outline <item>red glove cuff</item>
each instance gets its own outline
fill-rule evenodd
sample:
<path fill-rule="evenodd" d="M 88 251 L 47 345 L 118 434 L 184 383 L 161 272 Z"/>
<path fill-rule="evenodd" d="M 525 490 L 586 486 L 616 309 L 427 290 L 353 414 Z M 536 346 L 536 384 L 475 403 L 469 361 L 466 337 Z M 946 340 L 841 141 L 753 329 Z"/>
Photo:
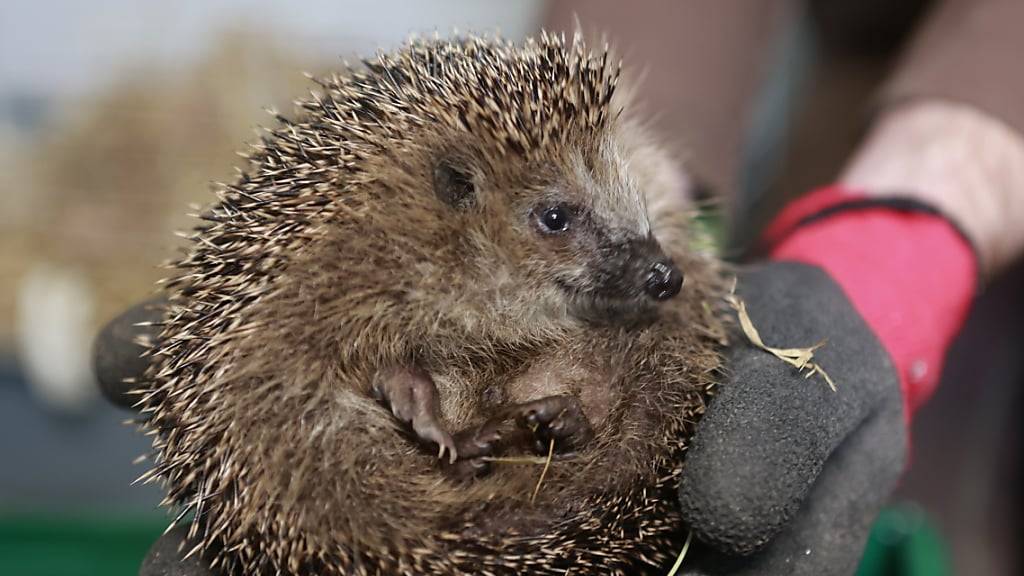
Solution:
<path fill-rule="evenodd" d="M 893 361 L 899 376 L 908 422 L 914 411 L 932 393 L 938 382 L 947 349 L 966 317 L 977 286 L 977 260 L 971 245 L 955 225 L 932 208 L 915 200 L 896 198 L 874 198 L 836 185 L 817 190 L 799 199 L 783 210 L 766 232 L 770 259 L 797 261 L 818 266 L 828 272 L 876 334 Z"/>

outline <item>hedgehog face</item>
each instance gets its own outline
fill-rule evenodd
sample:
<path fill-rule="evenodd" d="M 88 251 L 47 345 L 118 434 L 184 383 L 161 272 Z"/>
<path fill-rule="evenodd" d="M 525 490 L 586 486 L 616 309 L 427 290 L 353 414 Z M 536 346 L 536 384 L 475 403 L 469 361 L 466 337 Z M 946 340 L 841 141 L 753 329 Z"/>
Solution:
<path fill-rule="evenodd" d="M 505 247 L 499 253 L 481 252 L 477 257 L 481 279 L 476 285 L 487 288 L 493 279 L 518 277 L 523 281 L 508 283 L 532 291 L 517 300 L 544 308 L 545 299 L 555 309 L 568 311 L 571 316 L 591 323 L 628 325 L 651 322 L 656 316 L 659 304 L 678 294 L 684 277 L 653 236 L 643 194 L 629 174 L 613 140 L 601 144 L 518 161 L 507 157 L 500 172 L 462 161 L 440 160 L 433 169 L 435 194 L 447 205 L 465 233 L 487 241 L 469 242 L 476 246 Z M 507 290 L 490 291 L 507 300 Z"/>
<path fill-rule="evenodd" d="M 589 161 L 578 153 L 568 164 L 571 168 L 533 197 L 524 198 L 521 213 L 529 230 L 528 243 L 533 246 L 533 273 L 560 289 L 572 314 L 587 321 L 601 323 L 633 323 L 650 321 L 655 317 L 659 303 L 674 297 L 682 286 L 683 274 L 663 251 L 651 231 L 643 195 L 629 175 L 613 144 L 609 143 L 600 147 Z"/>
<path fill-rule="evenodd" d="M 603 323 L 629 323 L 654 319 L 659 303 L 677 294 L 683 277 L 653 237 L 642 190 L 628 174 L 626 141 L 615 135 L 621 111 L 612 101 L 619 70 L 607 51 L 591 53 L 577 36 L 569 46 L 559 37 L 544 35 L 521 46 L 472 38 L 462 42 L 416 41 L 396 53 L 368 61 L 364 72 L 321 81 L 326 93 L 303 103 L 309 119 L 276 131 L 270 151 L 287 150 L 290 161 L 308 171 L 313 153 L 329 155 L 328 165 L 341 159 L 347 185 L 344 216 L 356 215 L 361 232 L 344 244 L 345 278 L 321 282 L 349 298 L 355 295 L 380 298 L 382 289 L 402 303 L 421 301 L 416 310 L 433 310 L 478 329 L 490 321 L 503 330 L 511 325 L 540 332 L 567 317 Z M 346 285 L 379 275 L 385 261 L 395 270 L 416 270 L 396 282 L 393 274 L 371 290 Z M 382 202 L 380 213 L 357 209 L 361 198 Z M 265 171 L 279 181 L 279 161 Z"/>

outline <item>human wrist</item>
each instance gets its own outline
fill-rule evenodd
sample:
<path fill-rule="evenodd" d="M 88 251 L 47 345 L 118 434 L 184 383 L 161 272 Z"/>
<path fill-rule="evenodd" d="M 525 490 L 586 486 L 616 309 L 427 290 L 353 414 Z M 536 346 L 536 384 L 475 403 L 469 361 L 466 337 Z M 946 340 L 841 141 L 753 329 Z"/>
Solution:
<path fill-rule="evenodd" d="M 977 283 L 977 261 L 970 243 L 957 227 L 933 208 L 914 199 L 874 196 L 842 186 L 835 186 L 817 190 L 796 201 L 782 211 L 765 235 L 771 259 L 803 262 L 823 268 L 840 287 L 877 336 L 892 360 L 899 379 L 908 418 L 936 386 L 947 348 L 959 329 L 970 306 Z"/>
<path fill-rule="evenodd" d="M 998 120 L 968 106 L 951 102 L 921 100 L 897 105 L 883 112 L 858 152 L 840 176 L 839 183 L 851 189 L 861 190 L 868 195 L 887 195 L 894 191 L 917 198 L 937 208 L 958 224 L 972 240 L 978 252 L 983 275 L 992 276 L 1024 252 L 1024 156 L 1024 137 Z"/>

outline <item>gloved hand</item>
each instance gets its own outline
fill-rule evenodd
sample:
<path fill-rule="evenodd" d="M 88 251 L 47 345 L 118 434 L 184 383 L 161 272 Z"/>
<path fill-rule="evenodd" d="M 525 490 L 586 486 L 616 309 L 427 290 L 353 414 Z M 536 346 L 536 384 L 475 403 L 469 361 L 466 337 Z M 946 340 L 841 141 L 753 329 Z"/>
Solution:
<path fill-rule="evenodd" d="M 737 288 L 752 321 L 768 346 L 810 346 L 827 337 L 827 344 L 815 351 L 814 359 L 838 385 L 835 393 L 819 374 L 809 377 L 737 335 L 728 356 L 728 377 L 701 422 L 688 455 L 680 492 L 684 513 L 699 540 L 711 546 L 707 550 L 696 546 L 683 565 L 685 574 L 853 574 L 872 522 L 900 475 L 905 461 L 906 440 L 902 401 L 895 369 L 888 355 L 839 287 L 819 267 L 780 261 L 741 272 Z"/>
<path fill-rule="evenodd" d="M 813 358 L 837 383 L 835 393 L 819 375 L 808 377 L 737 335 L 727 358 L 728 377 L 698 427 L 688 455 L 680 490 L 683 512 L 699 542 L 683 565 L 686 574 L 847 575 L 855 571 L 873 520 L 899 478 L 905 463 L 910 412 L 928 395 L 938 379 L 944 353 L 967 312 L 974 291 L 976 263 L 969 244 L 954 226 L 927 206 L 904 200 L 866 198 L 837 187 L 812 193 L 785 210 L 769 232 L 772 262 L 741 272 L 737 290 L 765 344 L 776 347 L 804 347 L 828 339 Z"/>

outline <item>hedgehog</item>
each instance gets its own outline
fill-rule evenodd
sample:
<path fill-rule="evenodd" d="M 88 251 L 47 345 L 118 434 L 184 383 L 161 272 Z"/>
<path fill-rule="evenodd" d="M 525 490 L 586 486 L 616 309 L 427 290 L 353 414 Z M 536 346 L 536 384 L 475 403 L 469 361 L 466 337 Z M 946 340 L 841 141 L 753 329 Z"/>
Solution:
<path fill-rule="evenodd" d="M 417 39 L 333 76 L 318 78 L 291 118 L 275 113 L 277 126 L 265 130 L 235 182 L 221 185 L 164 287 L 168 302 L 139 404 L 154 445 L 154 466 L 143 479 L 162 482 L 178 522 L 189 521 L 188 546 L 223 574 L 631 574 L 660 569 L 678 553 L 685 531 L 675 494 L 689 437 L 721 370 L 723 269 L 699 244 L 691 214 L 681 209 L 673 161 L 616 94 L 620 68 L 607 49 L 592 53 L 581 38 L 546 34 L 517 44 L 499 38 Z"/>

